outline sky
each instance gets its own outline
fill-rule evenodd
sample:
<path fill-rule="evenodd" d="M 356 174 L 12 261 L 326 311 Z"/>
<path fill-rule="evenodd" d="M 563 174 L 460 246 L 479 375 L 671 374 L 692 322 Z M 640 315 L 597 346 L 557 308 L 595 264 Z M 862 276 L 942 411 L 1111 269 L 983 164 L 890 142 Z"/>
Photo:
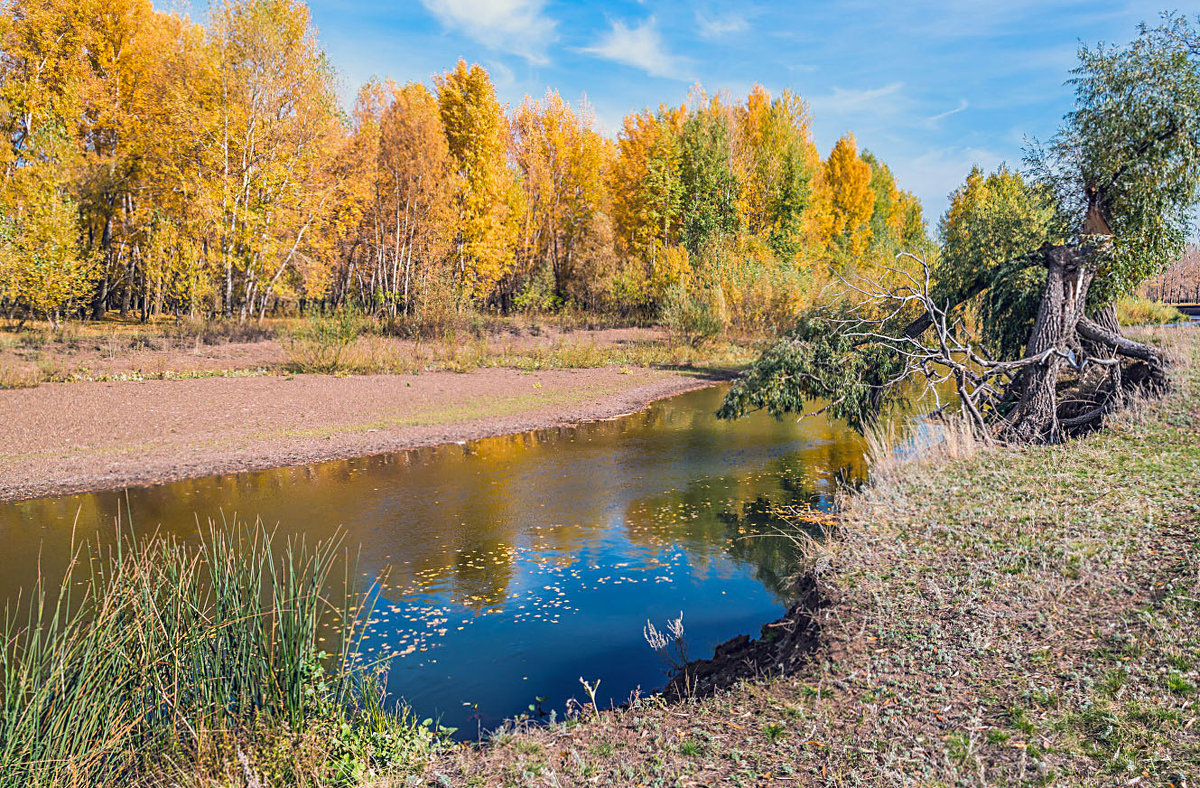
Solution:
<path fill-rule="evenodd" d="M 601 132 L 615 137 L 627 112 L 685 102 L 692 85 L 742 98 L 756 82 L 776 94 L 789 88 L 810 103 L 815 141 L 824 155 L 846 131 L 892 167 L 901 186 L 919 196 L 932 227 L 946 207 L 948 194 L 961 183 L 973 164 L 990 170 L 1003 162 L 1019 166 L 1025 139 L 1050 137 L 1071 104 L 1070 72 L 1081 44 L 1124 43 L 1135 34 L 1138 21 L 1155 21 L 1164 7 L 1152 3 L 1048 0 L 872 2 L 861 0 L 726 3 L 617 0 L 566 3 L 553 0 L 308 0 L 321 43 L 338 70 L 342 99 L 349 105 L 360 84 L 373 76 L 425 83 L 461 58 L 489 69 L 501 100 L 515 106 L 527 95 L 539 97 L 553 87 L 567 100 L 591 102 Z"/>

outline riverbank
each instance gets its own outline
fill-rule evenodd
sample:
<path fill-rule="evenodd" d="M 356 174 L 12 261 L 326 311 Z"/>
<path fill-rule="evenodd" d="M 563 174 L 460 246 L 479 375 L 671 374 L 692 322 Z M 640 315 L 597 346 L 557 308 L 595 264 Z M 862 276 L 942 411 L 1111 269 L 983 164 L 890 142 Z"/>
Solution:
<path fill-rule="evenodd" d="M 0 500 L 15 500 L 326 461 L 611 418 L 638 410 L 657 400 L 720 381 L 728 376 L 718 369 L 672 369 L 638 366 L 604 366 L 591 368 L 525 370 L 510 368 L 485 368 L 463 373 L 445 371 L 400 375 L 274 375 L 160 380 L 58 383 L 0 392 L 0 494 Z"/>
<path fill-rule="evenodd" d="M 427 765 L 428 785 L 978 785 L 1191 785 L 1200 773 L 1200 331 L 1147 329 L 1144 336 L 1167 347 L 1177 360 L 1172 393 L 1112 419 L 1103 432 L 1057 447 L 986 450 L 967 458 L 900 467 L 848 502 L 836 539 L 814 556 L 816 586 L 809 616 L 812 656 L 793 672 L 746 679 L 707 698 L 668 703 L 654 696 L 584 722 L 504 732 L 482 747 L 464 747 Z"/>

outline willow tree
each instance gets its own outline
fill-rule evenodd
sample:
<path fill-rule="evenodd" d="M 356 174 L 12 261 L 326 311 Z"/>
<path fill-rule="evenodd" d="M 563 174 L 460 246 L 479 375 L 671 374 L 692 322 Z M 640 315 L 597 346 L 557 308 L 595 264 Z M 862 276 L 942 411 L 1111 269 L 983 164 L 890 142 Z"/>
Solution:
<path fill-rule="evenodd" d="M 1134 389 L 1165 386 L 1165 360 L 1158 349 L 1123 336 L 1111 309 L 1114 299 L 1160 271 L 1183 251 L 1200 185 L 1200 34 L 1182 17 L 1169 15 L 1158 28 L 1143 27 L 1128 46 L 1083 48 L 1073 79 L 1077 103 L 1054 138 L 1027 151 L 1028 182 L 1001 171 L 980 186 L 969 181 L 962 194 L 981 188 L 989 193 L 961 201 L 943 220 L 941 257 L 933 266 L 912 257 L 884 280 L 847 282 L 848 299 L 842 307 L 807 314 L 792 333 L 766 352 L 730 393 L 720 413 L 728 418 L 759 407 L 778 413 L 801 410 L 808 401 L 828 398 L 832 412 L 861 427 L 871 422 L 886 404 L 910 390 L 913 379 L 934 383 L 953 379 L 965 408 L 982 436 L 1013 442 L 1049 442 L 1093 427 Z M 983 338 L 967 333 L 962 318 L 965 309 L 972 309 L 985 329 Z M 1028 325 L 1023 346 L 1012 338 Z"/>

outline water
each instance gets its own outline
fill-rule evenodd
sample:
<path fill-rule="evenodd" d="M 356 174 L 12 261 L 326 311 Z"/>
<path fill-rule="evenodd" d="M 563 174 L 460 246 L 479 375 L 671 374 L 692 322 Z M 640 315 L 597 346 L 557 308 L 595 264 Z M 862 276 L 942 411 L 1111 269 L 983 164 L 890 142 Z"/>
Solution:
<path fill-rule="evenodd" d="M 157 486 L 0 505 L 0 554 L 6 559 L 0 593 L 10 596 L 31 581 L 39 562 L 50 575 L 63 570 L 72 540 L 112 534 L 114 518 L 128 509 L 138 533 L 164 532 L 194 539 L 198 521 L 224 516 L 278 523 L 279 532 L 327 538 L 343 527 L 348 545 L 360 548 L 363 587 L 382 575 L 374 635 L 366 645 L 370 657 L 392 655 L 388 687 L 418 712 L 471 735 L 532 706 L 561 714 L 569 698 L 585 698 L 579 679 L 601 680 L 598 703 L 624 702 L 634 690 L 649 691 L 664 684 L 663 663 L 642 638 L 647 618 L 659 627 L 682 611 L 690 656 L 711 656 L 714 645 L 744 632 L 753 634 L 784 611 L 797 558 L 789 541 L 775 535 L 774 505 L 803 502 L 828 509 L 837 484 L 863 477 L 863 442 L 848 429 L 821 418 L 779 421 L 759 413 L 731 424 L 712 417 L 724 392 L 716 387 L 658 402 L 646 411 L 616 420 L 361 459 L 194 480 Z"/>

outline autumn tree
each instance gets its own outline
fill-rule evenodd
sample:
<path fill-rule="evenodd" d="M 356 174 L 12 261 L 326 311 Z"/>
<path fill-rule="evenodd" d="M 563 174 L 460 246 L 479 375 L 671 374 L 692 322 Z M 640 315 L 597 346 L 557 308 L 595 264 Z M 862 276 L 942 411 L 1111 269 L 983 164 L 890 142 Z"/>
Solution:
<path fill-rule="evenodd" d="M 812 141 L 807 105 L 795 94 L 787 91 L 773 100 L 765 89 L 756 85 L 749 95 L 744 108 L 739 114 L 735 157 L 740 173 L 741 197 L 740 201 L 748 233 L 766 238 L 771 249 L 781 261 L 794 261 L 803 243 L 803 217 L 812 200 L 813 183 L 820 165 L 819 153 Z"/>
<path fill-rule="evenodd" d="M 630 262 L 623 277 L 623 288 L 626 299 L 647 303 L 660 296 L 662 287 L 686 275 L 686 261 L 680 251 L 672 251 L 678 244 L 678 232 L 683 196 L 677 129 L 682 125 L 682 113 L 664 108 L 657 113 L 647 111 L 626 116 L 618 142 L 618 157 L 611 176 L 613 222 L 621 251 Z"/>
<path fill-rule="evenodd" d="M 823 166 L 820 194 L 825 202 L 822 219 L 826 222 L 822 234 L 837 259 L 840 268 L 852 268 L 868 248 L 872 235 L 870 221 L 877 196 L 871 191 L 871 167 L 859 155 L 854 135 L 848 134 L 838 140 Z"/>
<path fill-rule="evenodd" d="M 390 300 L 393 315 L 398 303 L 407 315 L 419 296 L 427 303 L 432 297 L 450 250 L 456 181 L 454 166 L 436 99 L 422 84 L 410 84 L 401 89 L 382 116 L 379 152 L 380 190 L 385 196 L 381 203 L 387 214 L 382 226 L 391 246 L 390 292 L 397 297 Z"/>
<path fill-rule="evenodd" d="M 84 97 L 93 77 L 87 55 L 90 5 L 58 0 L 25 0 L 11 3 L 0 16 L 0 119 L 5 131 L 0 157 L 3 179 L 0 195 L 0 297 L 13 306 L 57 320 L 63 308 L 87 295 L 94 272 L 93 259 L 82 254 L 74 178 L 81 161 L 80 147 L 76 144 L 77 124 L 85 109 Z"/>
<path fill-rule="evenodd" d="M 862 161 L 845 141 L 823 165 L 811 141 L 806 105 L 791 92 L 774 99 L 757 87 L 741 106 L 695 92 L 687 104 L 630 114 L 616 140 L 601 137 L 587 107 L 571 107 L 552 91 L 507 115 L 484 68 L 461 63 L 426 87 L 371 80 L 348 113 L 339 109 L 333 75 L 302 0 L 220 0 L 201 23 L 154 7 L 151 0 L 11 0 L 0 9 L 0 217 L 0 307 L 13 316 L 107 315 L 217 314 L 244 319 L 311 305 L 359 308 L 394 321 L 432 307 L 580 305 L 584 308 L 661 315 L 669 293 L 710 300 L 721 314 L 754 315 L 757 323 L 816 283 L 809 262 L 853 259 L 868 238 L 902 234 L 920 218 L 881 164 L 868 159 L 874 214 L 860 217 Z"/>
<path fill-rule="evenodd" d="M 869 165 L 871 173 L 869 186 L 874 198 L 869 225 L 870 233 L 869 256 L 891 259 L 900 250 L 916 251 L 925 239 L 925 228 L 920 204 L 914 195 L 899 188 L 894 175 L 888 165 L 869 152 L 864 152 L 861 158 Z"/>
<path fill-rule="evenodd" d="M 1169 269 L 1147 281 L 1143 287 L 1143 294 L 1149 298 L 1169 303 L 1200 303 L 1200 246 L 1192 244 L 1186 249 L 1183 255 L 1170 265 Z"/>
<path fill-rule="evenodd" d="M 485 299 L 500 279 L 512 270 L 522 209 L 520 187 L 507 161 L 507 124 L 489 75 L 480 65 L 469 66 L 461 59 L 455 68 L 436 78 L 439 109 L 450 152 L 460 179 L 456 201 L 458 212 L 456 250 L 458 268 L 465 294 L 476 299 Z"/>
<path fill-rule="evenodd" d="M 224 313 L 245 316 L 265 306 L 304 244 L 306 235 L 326 204 L 330 186 L 323 169 L 328 145 L 337 132 L 332 70 L 317 44 L 306 7 L 295 0 L 241 0 L 216 7 L 210 35 L 209 52 L 215 64 L 217 90 L 209 126 L 203 130 L 211 153 L 205 162 L 207 182 L 217 214 L 212 247 L 223 277 L 221 296 Z"/>
<path fill-rule="evenodd" d="M 596 214 L 606 208 L 606 179 L 609 167 L 610 152 L 604 140 L 593 128 L 593 121 L 587 108 L 578 113 L 554 91 L 548 91 L 541 101 L 527 99 L 515 112 L 511 122 L 514 157 L 521 172 L 525 196 L 525 216 L 522 222 L 522 257 L 528 261 L 526 276 L 535 280 L 539 270 L 548 270 L 552 279 L 554 300 L 561 304 L 578 291 L 579 277 L 575 259 L 590 233 L 596 231 Z"/>

